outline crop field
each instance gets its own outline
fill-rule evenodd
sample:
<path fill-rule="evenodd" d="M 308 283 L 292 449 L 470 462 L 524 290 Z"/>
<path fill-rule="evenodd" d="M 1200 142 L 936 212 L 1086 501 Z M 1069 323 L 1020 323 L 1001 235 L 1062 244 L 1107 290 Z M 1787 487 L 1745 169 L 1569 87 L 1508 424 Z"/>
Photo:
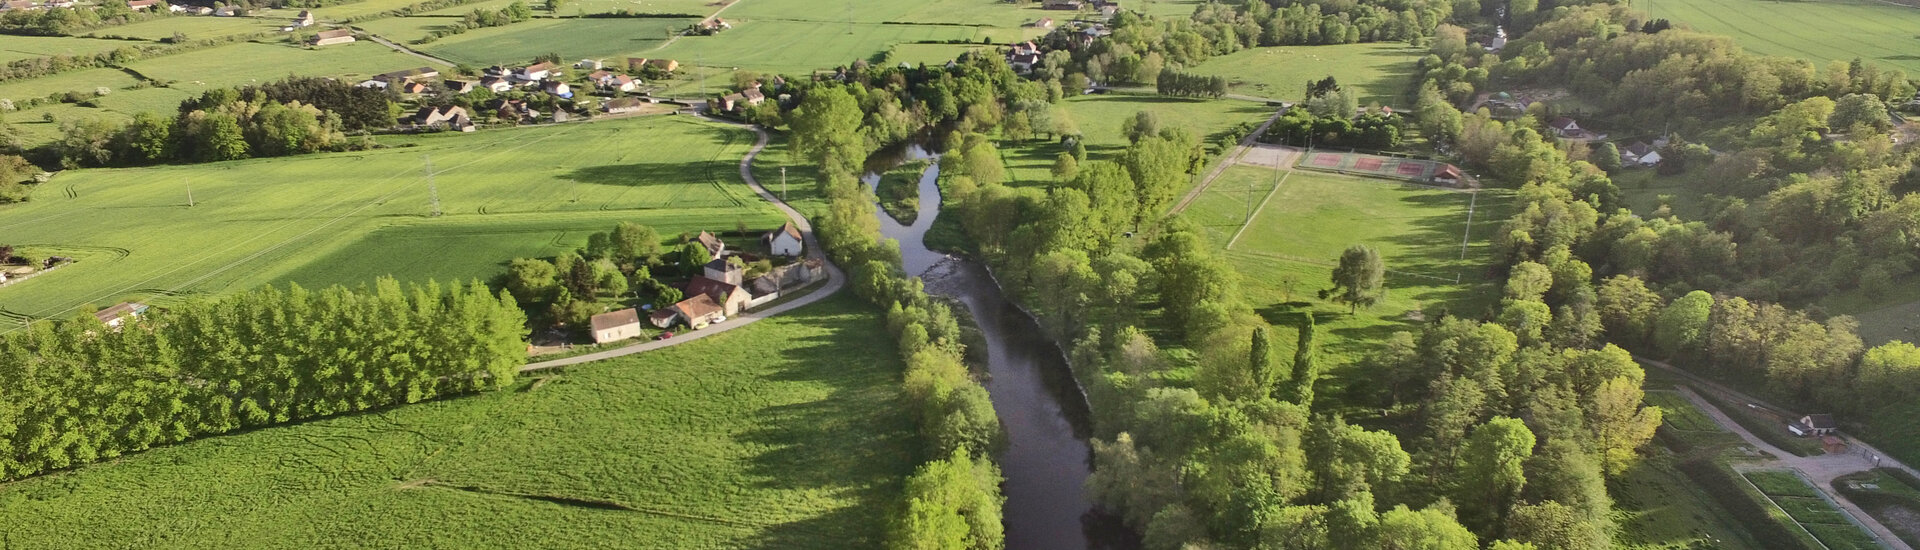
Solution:
<path fill-rule="evenodd" d="M 876 547 L 919 446 L 899 385 L 900 365 L 877 311 L 844 294 L 726 334 L 629 357 L 538 375 L 512 389 L 200 440 L 0 486 L 0 518 L 11 546 L 48 548 L 209 547 L 611 548 L 827 548 Z"/>
<path fill-rule="evenodd" d="M 1835 550 L 1868 550 L 1880 547 L 1871 536 L 1850 522 L 1846 515 L 1825 500 L 1800 477 L 1789 471 L 1743 471 L 1744 476 L 1777 504 L 1789 516 L 1829 548 Z"/>
<path fill-rule="evenodd" d="M 1141 111 L 1153 112 L 1164 127 L 1180 127 L 1189 130 L 1210 145 L 1233 126 L 1244 122 L 1257 124 L 1273 114 L 1275 109 L 1256 102 L 1232 100 L 1208 100 L 1116 93 L 1068 97 L 1055 106 L 1056 112 L 1064 111 L 1080 130 L 1091 160 L 1114 159 L 1129 143 L 1121 131 L 1124 120 Z M 1043 185 L 1051 180 L 1050 169 L 1058 154 L 1067 150 L 1055 141 L 1036 139 L 1027 143 L 999 145 L 1008 167 L 1009 181 L 1017 185 Z"/>
<path fill-rule="evenodd" d="M 424 60 L 369 41 L 356 42 L 309 49 L 286 44 L 242 43 L 140 61 L 130 64 L 130 68 L 150 78 L 173 82 L 173 87 L 196 95 L 205 89 L 256 84 L 280 80 L 290 75 L 342 77 L 356 81 L 381 73 L 427 65 Z"/>
<path fill-rule="evenodd" d="M 1920 9 L 1870 0 L 1815 0 L 1788 2 L 1753 0 L 1645 0 L 1638 8 L 1654 15 L 1705 32 L 1731 36 L 1742 46 L 1757 53 L 1806 59 L 1822 67 L 1832 61 L 1846 61 L 1856 58 L 1900 68 L 1911 74 L 1920 73 L 1920 56 L 1914 53 L 1920 42 Z"/>
<path fill-rule="evenodd" d="M 499 27 L 479 29 L 441 39 L 416 48 L 434 55 L 458 62 L 480 65 L 503 63 L 524 63 L 539 55 L 556 52 L 564 59 L 613 57 L 619 54 L 655 48 L 671 33 L 695 21 L 690 19 L 646 18 L 570 19 L 538 18 L 531 21 Z"/>
<path fill-rule="evenodd" d="M 126 37 L 150 40 L 159 40 L 172 37 L 176 33 L 183 33 L 190 39 L 204 39 L 277 30 L 297 14 L 298 10 L 272 10 L 259 15 L 244 17 L 178 16 L 92 30 L 89 35 Z"/>
<path fill-rule="evenodd" d="M 806 21 L 732 19 L 734 29 L 712 36 L 683 38 L 657 51 L 646 52 L 645 57 L 662 57 L 711 66 L 724 66 L 801 75 L 862 60 L 872 61 L 895 44 L 922 41 L 966 40 L 978 43 L 983 37 L 1000 44 L 1026 36 L 1022 28 L 998 29 L 951 25 L 895 25 L 875 23 L 833 23 Z M 731 9 L 724 16 L 737 16 Z"/>
<path fill-rule="evenodd" d="M 1229 167 L 1183 214 L 1203 229 L 1242 273 L 1242 285 L 1259 313 L 1276 322 L 1293 324 L 1304 311 L 1313 311 L 1321 329 L 1335 337 L 1322 343 L 1320 351 L 1337 365 L 1325 382 L 1345 388 L 1357 374 L 1343 369 L 1394 331 L 1413 330 L 1419 320 L 1445 311 L 1476 319 L 1499 298 L 1499 288 L 1488 276 L 1493 231 L 1509 214 L 1510 195 L 1504 191 L 1458 192 L 1406 185 L 1393 181 L 1308 172 L 1276 173 L 1272 169 L 1238 165 Z M 1315 291 L 1328 286 L 1333 266 L 1344 249 L 1357 243 L 1372 246 L 1381 251 L 1386 267 L 1386 297 L 1376 306 L 1350 313 L 1348 307 L 1315 300 Z M 1240 231 L 1249 208 L 1256 211 L 1244 232 Z M 1273 189 L 1277 178 L 1286 177 L 1277 191 Z"/>
<path fill-rule="evenodd" d="M 1044 17 L 1063 20 L 1074 12 L 1042 10 L 1039 3 L 1012 3 L 996 0 L 928 0 L 912 2 L 893 2 L 882 0 L 844 0 L 836 2 L 821 2 L 817 0 L 749 0 L 724 12 L 724 17 L 750 21 L 782 20 L 821 23 L 908 23 L 998 27 L 1018 27 Z"/>
<path fill-rule="evenodd" d="M 424 261 L 435 277 L 484 278 L 500 273 L 499 262 L 538 249 L 531 241 L 566 244 L 577 229 L 603 230 L 619 220 L 661 224 L 664 233 L 693 227 L 730 228 L 743 221 L 756 228 L 776 225 L 781 217 L 738 180 L 737 163 L 752 142 L 750 132 L 683 117 L 661 116 L 455 135 L 413 137 L 400 147 L 370 151 L 196 165 L 69 171 L 37 189 L 32 202 L 0 208 L 0 232 L 10 244 L 67 247 L 82 261 L 0 291 L 0 331 L 10 330 L 20 317 L 56 317 L 86 304 L 105 305 L 132 298 L 148 299 L 249 287 L 273 281 L 312 262 L 328 262 L 300 278 L 321 283 L 319 272 L 364 276 L 396 272 Z M 513 238 L 483 239 L 470 236 L 497 221 L 535 231 Z M 431 218 L 423 163 L 431 156 L 442 217 Z M 389 254 L 466 256 L 427 261 Z M 440 234 L 463 247 L 442 247 L 432 237 Z M 370 254 L 352 251 L 367 237 Z M 189 186 L 196 206 L 187 207 Z"/>
<path fill-rule="evenodd" d="M 976 44 L 896 44 L 887 53 L 885 62 L 889 64 L 908 63 L 913 65 L 926 64 L 930 66 L 942 65 L 948 61 L 953 60 L 970 51 L 980 51 L 992 55 L 998 55 L 997 46 Z"/>
<path fill-rule="evenodd" d="M 60 55 L 78 56 L 110 51 L 121 47 L 142 45 L 142 42 L 58 36 L 54 37 L 40 36 L 17 36 L 9 35 L 4 42 L 0 44 L 0 64 L 23 59 Z"/>
<path fill-rule="evenodd" d="M 1404 95 L 1408 91 L 1417 60 L 1426 52 L 1395 43 L 1373 43 L 1342 45 L 1259 47 L 1212 58 L 1192 69 L 1194 73 L 1227 77 L 1233 93 L 1296 101 L 1303 97 L 1307 83 L 1332 76 L 1342 85 L 1358 87 L 1362 107 L 1374 103 L 1391 106 L 1405 106 Z"/>

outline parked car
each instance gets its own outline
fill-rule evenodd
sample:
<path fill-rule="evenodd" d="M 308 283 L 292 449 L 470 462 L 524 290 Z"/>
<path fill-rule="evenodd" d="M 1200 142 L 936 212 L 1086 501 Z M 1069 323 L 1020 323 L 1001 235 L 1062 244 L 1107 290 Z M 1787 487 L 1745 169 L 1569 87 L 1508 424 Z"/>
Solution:
<path fill-rule="evenodd" d="M 671 338 L 675 335 L 671 332 L 661 332 L 656 338 L 656 340 L 666 340 Z"/>
<path fill-rule="evenodd" d="M 727 317 L 723 316 L 715 316 L 711 322 L 716 324 L 723 323 L 727 321 Z"/>

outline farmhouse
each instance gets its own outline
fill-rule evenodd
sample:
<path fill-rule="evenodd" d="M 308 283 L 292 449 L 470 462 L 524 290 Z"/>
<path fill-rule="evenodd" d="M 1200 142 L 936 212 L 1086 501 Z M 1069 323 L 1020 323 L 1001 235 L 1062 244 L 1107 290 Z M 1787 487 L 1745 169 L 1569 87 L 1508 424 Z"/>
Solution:
<path fill-rule="evenodd" d="M 1550 122 L 1549 126 L 1553 133 L 1560 137 L 1567 138 L 1575 138 L 1584 136 L 1585 132 L 1577 123 L 1574 119 L 1567 117 L 1559 117 Z"/>
<path fill-rule="evenodd" d="M 630 308 L 592 316 L 590 320 L 592 334 L 595 342 L 600 344 L 637 337 L 641 334 L 638 313 L 635 309 Z"/>
<path fill-rule="evenodd" d="M 416 68 L 380 74 L 373 78 L 394 83 L 401 83 L 436 78 L 441 75 L 438 71 L 429 67 L 422 66 Z"/>
<path fill-rule="evenodd" d="M 1811 436 L 1825 436 L 1837 432 L 1837 425 L 1831 414 L 1809 414 L 1787 425 L 1788 429 L 1796 435 L 1804 437 Z"/>
<path fill-rule="evenodd" d="M 1636 142 L 1620 150 L 1622 165 L 1633 166 L 1655 166 L 1663 159 L 1656 149 L 1644 142 Z"/>
<path fill-rule="evenodd" d="M 131 0 L 126 4 L 129 8 L 135 11 L 144 11 L 149 9 L 158 4 L 160 0 Z"/>
<path fill-rule="evenodd" d="M 708 250 L 711 255 L 711 259 L 717 259 L 721 258 L 725 250 L 725 243 L 707 231 L 702 231 L 692 240 L 699 243 Z"/>
<path fill-rule="evenodd" d="M 428 87 L 426 84 L 418 82 L 406 82 L 401 88 L 402 92 L 409 94 L 418 94 L 428 92 Z"/>
<path fill-rule="evenodd" d="M 699 294 L 670 306 L 672 311 L 694 329 L 701 329 L 716 321 L 724 318 L 724 308 L 711 297 L 705 294 Z M 670 327 L 673 318 L 669 318 L 668 322 Z"/>
<path fill-rule="evenodd" d="M 737 284 L 713 279 L 703 276 L 696 276 L 688 283 L 685 292 L 685 296 L 704 296 L 719 305 L 721 313 L 725 315 L 735 315 L 745 308 L 751 297 L 748 291 Z"/>
<path fill-rule="evenodd" d="M 139 317 L 145 313 L 150 307 L 145 304 L 134 302 L 124 302 L 99 311 L 94 314 L 95 318 L 109 327 L 117 328 L 123 325 L 127 319 Z"/>
<path fill-rule="evenodd" d="M 595 82 L 602 91 L 611 92 L 631 92 L 636 89 L 639 81 L 626 75 L 614 74 Z"/>
<path fill-rule="evenodd" d="M 337 44 L 350 43 L 355 41 L 352 30 L 348 29 L 334 29 L 332 30 L 322 31 L 316 34 L 312 45 L 323 46 Z"/>
<path fill-rule="evenodd" d="M 453 106 L 445 107 L 423 107 L 417 110 L 413 118 L 416 125 L 423 126 L 446 123 L 457 117 L 467 116 L 467 112 L 461 107 Z"/>
<path fill-rule="evenodd" d="M 447 80 L 442 82 L 447 90 L 457 94 L 466 94 L 471 92 L 479 86 L 474 81 L 458 80 Z"/>
<path fill-rule="evenodd" d="M 636 112 L 640 110 L 646 103 L 642 101 L 634 98 L 617 98 L 606 101 L 603 107 L 608 114 L 622 114 Z"/>
<path fill-rule="evenodd" d="M 313 13 L 309 10 L 302 10 L 292 21 L 292 26 L 299 28 L 312 26 L 316 23 Z"/>
<path fill-rule="evenodd" d="M 554 80 L 547 80 L 542 83 L 542 87 L 543 91 L 551 95 L 563 98 L 572 98 L 574 94 L 568 84 L 562 81 Z"/>
<path fill-rule="evenodd" d="M 1043 9 L 1052 10 L 1059 10 L 1078 11 L 1082 6 L 1081 0 L 1045 0 L 1043 3 Z"/>
<path fill-rule="evenodd" d="M 668 72 L 672 72 L 677 70 L 679 66 L 677 60 L 665 59 L 628 58 L 627 61 L 629 71 L 638 71 L 650 66 L 658 70 Z"/>
<path fill-rule="evenodd" d="M 479 82 L 479 86 L 495 93 L 503 93 L 511 90 L 512 86 L 510 82 L 505 78 L 500 76 L 485 76 Z"/>
<path fill-rule="evenodd" d="M 574 68 L 581 69 L 588 69 L 597 70 L 603 68 L 603 61 L 592 59 L 583 59 L 573 64 Z"/>
<path fill-rule="evenodd" d="M 744 276 L 744 270 L 726 259 L 717 259 L 703 265 L 703 273 L 705 277 L 714 280 L 736 285 L 742 284 Z"/>
<path fill-rule="evenodd" d="M 762 239 L 768 247 L 772 254 L 779 256 L 797 256 L 803 251 L 804 241 L 802 234 L 791 222 L 786 222 L 779 228 L 764 235 Z"/>
<path fill-rule="evenodd" d="M 532 65 L 516 70 L 513 75 L 514 78 L 524 82 L 531 83 L 538 82 L 549 77 L 555 67 L 552 63 L 543 62 L 538 64 Z"/>

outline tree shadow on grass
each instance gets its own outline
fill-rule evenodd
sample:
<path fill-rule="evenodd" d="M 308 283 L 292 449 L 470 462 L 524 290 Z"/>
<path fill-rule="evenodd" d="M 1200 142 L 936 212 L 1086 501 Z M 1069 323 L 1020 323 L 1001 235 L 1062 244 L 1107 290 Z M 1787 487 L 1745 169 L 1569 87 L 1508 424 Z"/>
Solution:
<path fill-rule="evenodd" d="M 825 386 L 828 395 L 814 401 L 771 406 L 755 412 L 754 428 L 735 436 L 747 447 L 762 450 L 745 460 L 746 476 L 756 486 L 781 490 L 826 492 L 821 498 L 854 500 L 849 506 L 823 511 L 806 519 L 767 526 L 747 545 L 764 548 L 831 548 L 879 546 L 888 515 L 897 503 L 901 483 L 918 461 L 920 443 L 900 383 L 901 364 L 882 323 L 852 297 L 841 296 L 789 313 L 791 321 L 826 330 L 829 334 L 801 339 L 781 353 L 783 364 L 768 370 L 767 381 Z"/>

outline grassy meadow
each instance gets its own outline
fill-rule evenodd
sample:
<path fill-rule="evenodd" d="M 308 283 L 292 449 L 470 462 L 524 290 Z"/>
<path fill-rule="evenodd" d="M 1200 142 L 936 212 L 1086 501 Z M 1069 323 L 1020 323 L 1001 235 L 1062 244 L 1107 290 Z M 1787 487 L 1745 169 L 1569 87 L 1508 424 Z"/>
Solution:
<path fill-rule="evenodd" d="M 1275 109 L 1255 102 L 1232 100 L 1211 100 L 1117 93 L 1067 97 L 1054 107 L 1057 112 L 1064 112 L 1081 131 L 1091 160 L 1110 160 L 1115 158 L 1130 144 L 1121 131 L 1123 122 L 1141 111 L 1153 112 L 1164 127 L 1183 127 L 1210 144 L 1234 126 L 1244 122 L 1258 124 L 1273 114 Z M 1009 183 L 1015 185 L 1046 185 L 1052 181 L 1050 169 L 1058 154 L 1067 150 L 1054 140 L 1035 139 L 1021 144 L 999 143 L 1008 171 Z"/>
<path fill-rule="evenodd" d="M 442 58 L 478 66 L 498 64 L 523 64 L 535 57 L 549 53 L 558 53 L 565 60 L 588 58 L 614 58 L 629 53 L 654 49 L 672 33 L 696 21 L 691 19 L 646 18 L 567 19 L 537 18 L 530 21 L 499 27 L 479 29 L 443 38 L 428 44 L 413 47 Z M 455 21 L 442 18 L 434 18 L 438 27 L 440 21 Z M 395 41 L 408 37 L 396 35 Z"/>
<path fill-rule="evenodd" d="M 1258 47 L 1212 58 L 1191 69 L 1195 74 L 1227 76 L 1232 93 L 1296 101 L 1303 97 L 1307 83 L 1332 76 L 1343 85 L 1359 87 L 1361 106 L 1375 103 L 1391 106 L 1403 106 L 1417 61 L 1425 51 L 1396 43 L 1371 43 L 1342 45 Z"/>
<path fill-rule="evenodd" d="M 174 547 L 322 548 L 355 547 L 467 548 L 744 548 L 875 548 L 920 446 L 898 382 L 901 366 L 877 312 L 846 294 L 704 340 L 536 376 L 504 391 L 271 428 L 159 448 L 81 469 L 0 485 L 0 518 L 11 546 L 75 548 Z"/>
<path fill-rule="evenodd" d="M 1276 173 L 1272 168 L 1238 165 L 1229 167 L 1182 215 L 1201 227 L 1242 274 L 1242 285 L 1258 312 L 1277 323 L 1296 324 L 1302 311 L 1313 311 L 1323 336 L 1320 353 L 1331 360 L 1327 394 L 1366 390 L 1365 375 L 1348 369 L 1365 353 L 1395 331 L 1415 331 L 1418 320 L 1445 311 L 1475 319 L 1498 300 L 1499 288 L 1489 276 L 1493 230 L 1509 215 L 1510 194 L 1501 190 L 1484 190 L 1475 194 L 1408 185 L 1393 181 L 1302 171 Z M 1342 250 L 1353 244 L 1371 245 L 1381 251 L 1387 270 L 1385 299 L 1378 305 L 1352 313 L 1346 306 L 1316 299 L 1315 292 L 1328 286 L 1332 270 Z M 1250 200 L 1256 212 L 1245 231 L 1241 232 Z M 1352 403 L 1373 403 L 1372 399 L 1360 396 Z M 1276 192 L 1273 187 L 1279 177 L 1286 177 Z M 1240 239 L 1227 246 L 1237 232 Z M 1473 211 L 1469 233 L 1469 206 Z"/>
<path fill-rule="evenodd" d="M 206 89 L 250 85 L 281 80 L 290 75 L 309 76 L 331 76 L 356 81 L 382 73 L 428 65 L 423 59 L 395 51 L 372 41 L 363 41 L 315 48 L 306 48 L 283 43 L 266 43 L 246 42 L 129 63 L 128 68 L 150 78 L 173 82 L 172 87 L 197 95 Z"/>
<path fill-rule="evenodd" d="M 1742 46 L 1757 53 L 1806 59 L 1823 67 L 1831 61 L 1846 61 L 1856 58 L 1900 68 L 1911 74 L 1920 73 L 1920 55 L 1915 54 L 1915 37 L 1920 35 L 1920 9 L 1874 0 L 1814 0 L 1789 2 L 1766 0 L 1645 0 L 1635 6 L 1658 17 L 1705 32 L 1731 36 Z"/>
<path fill-rule="evenodd" d="M 6 63 L 22 59 L 34 58 L 57 55 L 77 56 L 112 51 L 121 47 L 140 45 L 142 42 L 58 36 L 17 36 L 9 35 L 0 46 L 0 63 Z"/>
<path fill-rule="evenodd" d="M 659 225 L 664 236 L 692 230 L 775 226 L 782 218 L 739 180 L 737 164 L 753 141 L 749 131 L 683 117 L 661 116 L 488 132 L 407 137 L 381 150 L 195 165 L 69 171 L 40 186 L 31 202 L 0 207 L 0 231 L 10 244 L 49 247 L 82 261 L 0 291 L 0 331 L 12 329 L 21 317 L 58 317 L 87 304 L 102 306 L 129 299 L 151 299 L 248 287 L 289 278 L 310 283 L 357 283 L 388 272 L 414 278 L 487 278 L 502 272 L 506 260 L 543 251 L 556 252 L 582 244 L 586 232 L 601 231 L 622 220 Z M 443 216 L 431 219 L 423 162 L 430 155 Z M 196 206 L 186 207 L 189 184 Z"/>

